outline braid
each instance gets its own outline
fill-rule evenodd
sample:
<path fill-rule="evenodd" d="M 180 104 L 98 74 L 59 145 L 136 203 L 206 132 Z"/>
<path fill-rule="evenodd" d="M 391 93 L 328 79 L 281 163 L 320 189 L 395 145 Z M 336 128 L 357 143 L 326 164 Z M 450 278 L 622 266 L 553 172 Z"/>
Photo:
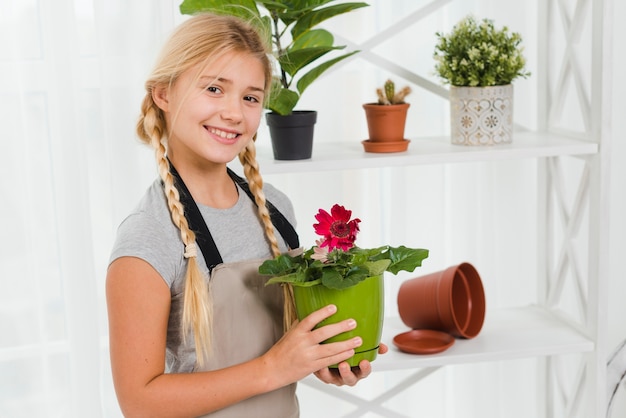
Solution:
<path fill-rule="evenodd" d="M 259 216 L 264 226 L 265 234 L 270 244 L 272 253 L 275 257 L 279 255 L 280 251 L 273 224 L 268 210 L 266 204 L 266 198 L 263 189 L 263 181 L 256 158 L 256 149 L 255 145 L 256 133 L 253 139 L 239 155 L 239 159 L 243 166 L 245 175 L 248 181 L 251 191 L 255 198 Z M 284 298 L 284 310 L 283 325 L 285 331 L 289 330 L 296 317 L 293 289 L 290 284 L 286 283 L 282 285 Z"/>
<path fill-rule="evenodd" d="M 140 120 L 141 127 L 138 123 L 138 132 L 141 138 L 145 140 L 149 139 L 150 144 L 155 150 L 155 156 L 159 174 L 164 184 L 164 189 L 169 210 L 174 224 L 179 228 L 181 239 L 185 247 L 184 256 L 187 260 L 187 268 L 185 278 L 182 325 L 184 340 L 191 330 L 195 338 L 195 347 L 198 364 L 203 366 L 211 350 L 211 337 L 212 307 L 206 280 L 197 263 L 197 247 L 195 241 L 195 234 L 189 227 L 180 198 L 179 192 L 174 184 L 174 179 L 170 171 L 170 166 L 166 154 L 166 149 L 162 141 L 162 133 L 164 129 L 164 119 L 159 117 L 159 112 L 149 93 L 145 99 L 142 107 L 143 115 Z"/>
<path fill-rule="evenodd" d="M 269 211 L 267 208 L 265 195 L 263 191 L 263 180 L 259 170 L 258 162 L 256 160 L 256 148 L 255 148 L 254 140 L 249 142 L 248 146 L 240 153 L 239 157 L 244 169 L 244 173 L 248 181 L 251 190 L 255 198 L 255 201 L 258 208 L 258 213 L 262 221 L 265 228 L 265 234 L 270 244 L 273 256 L 277 257 L 280 253 L 274 227 L 270 217 Z"/>
<path fill-rule="evenodd" d="M 145 143 L 151 145 L 156 149 L 164 134 L 166 123 L 163 112 L 158 109 L 152 97 L 152 87 L 146 82 L 146 89 L 148 92 L 145 96 L 141 106 L 141 112 L 136 127 L 137 136 Z"/>

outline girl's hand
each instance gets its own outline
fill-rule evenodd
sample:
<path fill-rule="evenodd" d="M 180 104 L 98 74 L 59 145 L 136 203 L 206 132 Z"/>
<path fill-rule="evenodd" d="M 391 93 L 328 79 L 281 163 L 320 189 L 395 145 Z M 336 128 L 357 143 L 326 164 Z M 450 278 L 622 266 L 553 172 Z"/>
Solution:
<path fill-rule="evenodd" d="M 311 374 L 325 369 L 329 373 L 328 366 L 344 362 L 348 368 L 346 379 L 352 381 L 359 380 L 349 371 L 350 367 L 344 361 L 354 355 L 355 349 L 361 345 L 362 341 L 360 337 L 355 337 L 345 341 L 321 344 L 322 341 L 355 328 L 357 323 L 353 320 L 349 319 L 315 329 L 320 322 L 336 313 L 337 308 L 333 305 L 329 305 L 312 313 L 301 321 L 295 323 L 291 330 L 284 335 L 261 359 L 268 370 L 272 370 L 273 385 L 278 387 L 295 382 Z M 369 374 L 369 361 L 364 366 Z"/>
<path fill-rule="evenodd" d="M 371 363 L 366 360 L 362 360 L 357 367 L 350 367 L 349 364 L 345 361 L 339 364 L 337 369 L 330 369 L 327 367 L 317 371 L 314 374 L 323 382 L 340 386 L 346 385 L 353 386 L 360 380 L 367 377 L 371 372 Z M 380 343 L 378 354 L 384 354 L 389 350 L 386 344 Z"/>

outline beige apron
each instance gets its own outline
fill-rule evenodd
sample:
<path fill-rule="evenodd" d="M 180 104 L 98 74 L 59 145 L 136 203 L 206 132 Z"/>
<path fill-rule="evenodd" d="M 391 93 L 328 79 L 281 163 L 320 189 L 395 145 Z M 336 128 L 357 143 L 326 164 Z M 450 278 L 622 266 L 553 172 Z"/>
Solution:
<path fill-rule="evenodd" d="M 269 350 L 282 336 L 283 301 L 282 288 L 278 285 L 264 286 L 268 278 L 259 275 L 257 270 L 262 260 L 245 261 L 218 265 L 213 269 L 210 280 L 210 290 L 214 315 L 214 321 L 212 329 L 212 343 L 213 351 L 208 363 L 201 370 L 213 370 L 234 365 L 259 357 Z M 274 391 L 253 397 L 205 416 L 214 418 L 287 418 L 299 416 L 298 402 L 295 395 L 296 385 L 295 383 Z M 251 375 L 249 379 L 258 378 Z"/>
<path fill-rule="evenodd" d="M 174 167 L 170 163 L 170 170 L 175 179 L 190 227 L 196 234 L 196 239 L 210 272 L 209 289 L 213 309 L 212 340 L 212 353 L 206 365 L 192 371 L 205 371 L 216 370 L 249 361 L 266 353 L 283 335 L 283 319 L 284 299 L 281 286 L 276 285 L 264 286 L 268 278 L 258 274 L 258 268 L 263 260 L 250 260 L 232 263 L 223 263 L 220 254 L 202 217 L 186 186 Z M 250 398 L 205 416 L 213 418 L 295 418 L 299 416 L 299 407 L 295 394 L 296 382 L 282 388 Z M 285 239 L 289 247 L 300 251 L 297 234 L 291 225 L 270 202 L 266 202 L 272 222 Z M 173 296 L 168 331 L 180 332 L 180 322 L 182 315 L 182 293 Z M 193 340 L 173 348 L 172 362 L 193 356 Z M 246 181 L 228 169 L 230 176 L 255 203 L 254 197 Z M 259 376 L 247 376 L 246 379 L 255 379 Z M 177 364 L 178 369 L 183 365 Z"/>

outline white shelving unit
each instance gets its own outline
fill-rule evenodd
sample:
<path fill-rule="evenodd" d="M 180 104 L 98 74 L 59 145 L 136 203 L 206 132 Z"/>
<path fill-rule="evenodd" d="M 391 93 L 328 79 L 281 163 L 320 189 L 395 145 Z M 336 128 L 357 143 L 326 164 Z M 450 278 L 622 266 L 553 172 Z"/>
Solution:
<path fill-rule="evenodd" d="M 490 161 L 531 158 L 596 154 L 599 144 L 545 133 L 515 132 L 513 144 L 493 147 L 469 147 L 452 145 L 448 137 L 416 138 L 412 139 L 409 149 L 402 153 L 377 154 L 364 152 L 361 144 L 357 142 L 332 144 L 328 143 L 316 144 L 313 159 L 296 161 L 279 161 L 272 158 L 271 149 L 260 147 L 257 152 L 259 163 L 264 174 L 297 173 L 354 169 L 364 169 L 406 166 L 425 164 L 439 164 L 467 162 Z"/>
<path fill-rule="evenodd" d="M 441 353 L 429 355 L 418 355 L 406 354 L 394 349 L 392 344 L 393 336 L 408 330 L 398 317 L 386 318 L 383 333 L 382 341 L 391 347 L 390 351 L 377 359 L 375 365 L 377 372 L 401 370 L 413 370 L 413 373 L 385 391 L 377 394 L 374 399 L 367 399 L 329 386 L 312 377 L 307 378 L 303 383 L 329 395 L 355 405 L 357 407 L 344 417 L 360 417 L 366 412 L 375 412 L 384 417 L 397 417 L 412 418 L 416 416 L 412 413 L 400 413 L 384 406 L 384 402 L 404 391 L 413 390 L 414 385 L 442 367 L 451 365 L 512 360 L 534 357 L 555 356 L 569 354 L 582 354 L 593 355 L 595 342 L 567 318 L 537 305 L 518 308 L 508 308 L 489 311 L 483 328 L 478 336 L 471 340 L 456 339 L 452 347 Z M 547 410 L 545 417 L 556 417 Z"/>
<path fill-rule="evenodd" d="M 385 407 L 383 403 L 400 392 L 411 390 L 412 386 L 439 368 L 449 365 L 539 357 L 545 359 L 541 382 L 542 416 L 549 418 L 603 418 L 606 413 L 606 323 L 608 231 L 609 131 L 610 76 L 611 20 L 611 0 L 577 0 L 574 7 L 558 0 L 538 0 L 539 88 L 538 132 L 515 132 L 513 144 L 490 147 L 452 146 L 447 137 L 413 138 L 408 152 L 396 154 L 370 154 L 364 152 L 360 143 L 316 144 L 313 159 L 306 161 L 274 161 L 270 149 L 259 148 L 258 153 L 261 170 L 266 174 L 281 174 L 423 165 L 528 159 L 537 159 L 538 242 L 538 303 L 533 305 L 489 310 L 482 332 L 473 340 L 457 340 L 450 349 L 436 355 L 416 356 L 393 350 L 377 359 L 376 370 L 416 370 L 411 376 L 373 399 L 365 399 L 327 386 L 314 379 L 305 379 L 305 384 L 355 405 L 356 409 L 347 415 L 357 417 L 368 411 L 387 417 L 415 416 L 404 415 Z M 437 8 L 454 7 L 452 0 L 434 0 L 410 16 L 406 16 L 391 30 L 381 32 L 379 39 L 370 39 L 363 45 L 350 45 L 364 50 L 360 54 L 371 62 L 436 94 L 441 94 L 441 88 L 375 54 L 374 48 L 425 17 Z M 583 128 L 571 132 L 560 117 L 570 101 L 577 101 Z M 557 361 L 560 356 L 575 354 L 581 359 L 575 367 L 575 381 L 564 382 L 563 362 Z M 407 330 L 398 318 L 387 318 L 383 339 L 391 348 L 393 336 Z M 575 289 L 576 309 L 560 306 L 566 282 Z M 576 178 L 568 177 L 565 164 L 573 159 L 582 169 Z M 578 186 L 572 203 L 566 202 L 564 188 L 577 180 Z M 573 244 L 582 224 L 587 232 L 583 250 Z M 583 59 L 589 66 L 590 77 L 585 77 L 580 68 Z M 563 232 L 555 233 L 553 225 L 560 225 Z M 577 56 L 582 48 L 586 49 L 584 58 Z"/>
<path fill-rule="evenodd" d="M 490 310 L 479 336 L 470 340 L 456 339 L 454 344 L 447 350 L 438 354 L 419 356 L 403 353 L 397 350 L 392 350 L 377 361 L 376 368 L 380 371 L 410 368 L 443 366 L 447 365 L 491 361 L 510 360 L 535 356 L 544 356 L 575 353 L 592 352 L 594 348 L 594 342 L 580 330 L 566 319 L 539 306 L 530 306 L 521 308 L 506 308 Z M 407 328 L 398 317 L 387 318 L 384 329 L 383 341 L 392 347 L 392 340 L 395 335 L 405 332 Z"/>
<path fill-rule="evenodd" d="M 332 396 L 354 404 L 358 408 L 347 416 L 359 417 L 364 411 L 372 411 L 387 417 L 407 417 L 383 406 L 383 402 L 403 391 L 407 390 L 439 368 L 448 365 L 521 359 L 531 357 L 549 357 L 567 354 L 582 354 L 588 357 L 591 365 L 596 361 L 600 362 L 594 323 L 586 326 L 551 304 L 549 295 L 545 295 L 546 304 L 489 310 L 481 333 L 472 340 L 457 339 L 452 347 L 438 355 L 418 356 L 403 353 L 395 349 L 392 342 L 394 336 L 408 329 L 397 316 L 386 319 L 382 340 L 392 349 L 387 354 L 378 358 L 376 364 L 376 371 L 386 371 L 416 369 L 415 373 L 409 378 L 380 395 L 375 400 L 369 400 L 337 390 L 314 379 L 306 379 L 303 383 Z M 287 174 L 352 169 L 366 169 L 434 164 L 467 163 L 535 158 L 545 162 L 550 167 L 561 158 L 573 157 L 590 163 L 600 156 L 598 143 L 547 133 L 516 132 L 513 144 L 490 147 L 471 147 L 452 145 L 447 137 L 433 138 L 414 138 L 407 152 L 390 154 L 365 153 L 360 143 L 317 144 L 313 159 L 304 161 L 273 161 L 271 149 L 258 147 L 258 160 L 264 174 Z M 600 417 L 604 399 L 598 399 L 596 407 L 591 406 L 593 394 L 588 393 L 589 401 L 586 407 L 598 411 L 594 416 Z M 567 417 L 588 417 L 574 394 L 572 400 L 581 415 L 567 415 Z M 591 391 L 605 382 L 593 381 L 593 372 L 586 379 Z M 588 310 L 601 310 L 600 300 L 589 300 Z M 546 417 L 557 417 L 546 409 Z M 602 379 L 603 373 L 599 371 L 597 379 Z"/>

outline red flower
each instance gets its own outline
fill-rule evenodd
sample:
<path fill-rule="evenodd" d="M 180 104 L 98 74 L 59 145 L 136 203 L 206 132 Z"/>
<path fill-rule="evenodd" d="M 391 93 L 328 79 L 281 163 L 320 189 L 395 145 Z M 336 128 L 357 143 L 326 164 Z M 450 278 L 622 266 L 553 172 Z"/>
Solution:
<path fill-rule="evenodd" d="M 331 214 L 320 208 L 318 214 L 314 216 L 319 223 L 313 225 L 316 233 L 323 237 L 323 241 L 319 247 L 327 246 L 330 252 L 336 248 L 338 248 L 345 251 L 353 247 L 356 239 L 356 235 L 359 231 L 359 227 L 360 219 L 357 218 L 350 220 L 352 212 L 337 204 L 331 208 Z"/>

